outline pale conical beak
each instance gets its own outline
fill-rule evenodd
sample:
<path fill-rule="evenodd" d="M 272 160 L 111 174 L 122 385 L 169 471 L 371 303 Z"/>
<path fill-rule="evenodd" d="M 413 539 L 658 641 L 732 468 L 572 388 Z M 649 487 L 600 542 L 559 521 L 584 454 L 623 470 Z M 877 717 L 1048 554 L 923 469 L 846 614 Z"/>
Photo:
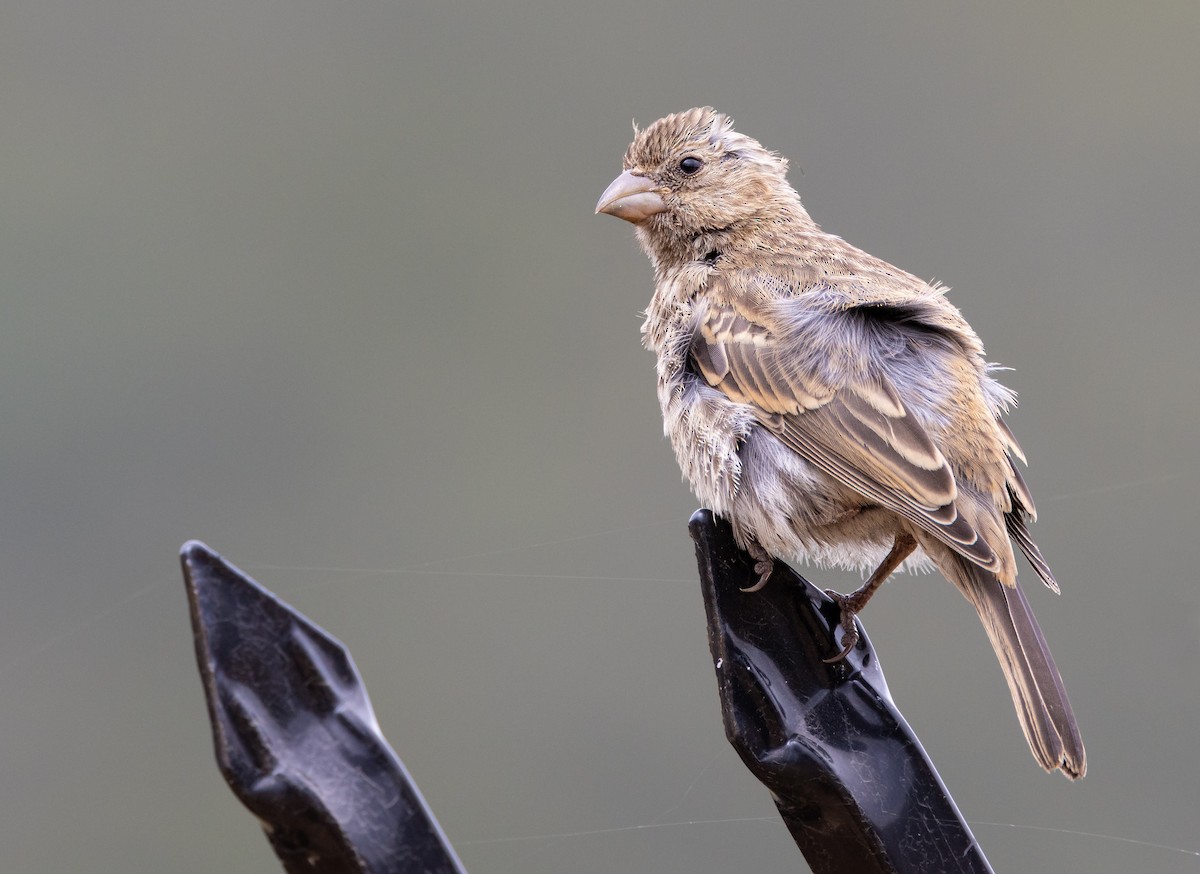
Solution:
<path fill-rule="evenodd" d="M 667 207 L 658 191 L 658 187 L 649 177 L 636 175 L 631 171 L 625 171 L 610 184 L 599 199 L 596 208 L 596 214 L 605 213 L 632 223 L 637 224 L 654 215 L 665 211 Z"/>

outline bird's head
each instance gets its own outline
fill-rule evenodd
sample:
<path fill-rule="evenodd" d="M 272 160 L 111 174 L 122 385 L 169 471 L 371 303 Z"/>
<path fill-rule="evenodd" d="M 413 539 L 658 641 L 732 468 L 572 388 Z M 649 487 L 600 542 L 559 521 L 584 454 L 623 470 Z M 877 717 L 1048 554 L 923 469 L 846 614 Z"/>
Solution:
<path fill-rule="evenodd" d="M 707 243 L 704 238 L 749 233 L 754 226 L 777 219 L 783 213 L 800 209 L 798 197 L 786 180 L 787 161 L 751 138 L 734 131 L 732 119 L 706 106 L 663 117 L 635 135 L 623 159 L 624 172 L 609 185 L 597 204 L 596 210 L 636 224 L 642 244 L 654 254 L 685 253 Z"/>

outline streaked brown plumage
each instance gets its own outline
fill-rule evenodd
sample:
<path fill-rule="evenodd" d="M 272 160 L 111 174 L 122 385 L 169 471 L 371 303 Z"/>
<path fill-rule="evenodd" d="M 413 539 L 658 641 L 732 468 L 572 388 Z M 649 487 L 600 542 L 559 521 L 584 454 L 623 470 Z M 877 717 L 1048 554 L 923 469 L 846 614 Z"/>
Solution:
<path fill-rule="evenodd" d="M 1075 779 L 1086 771 L 1085 752 L 1061 678 L 1017 580 L 1014 542 L 1049 588 L 1059 587 L 1027 529 L 1036 508 L 1012 457 L 1024 456 L 1001 417 L 1015 396 L 990 376 L 980 340 L 939 286 L 931 285 L 823 231 L 811 220 L 786 178 L 786 161 L 733 129 L 731 120 L 707 107 L 665 117 L 634 136 L 621 173 L 601 198 L 596 209 L 631 222 L 655 269 L 655 290 L 643 324 L 644 344 L 658 355 L 658 390 L 667 433 L 683 471 L 701 500 L 732 523 L 738 542 L 758 559 L 762 585 L 775 556 L 876 570 L 860 592 L 842 597 L 845 654 L 855 643 L 853 616 L 896 567 L 933 564 L 975 605 L 1003 669 L 1023 728 L 1038 763 Z"/>

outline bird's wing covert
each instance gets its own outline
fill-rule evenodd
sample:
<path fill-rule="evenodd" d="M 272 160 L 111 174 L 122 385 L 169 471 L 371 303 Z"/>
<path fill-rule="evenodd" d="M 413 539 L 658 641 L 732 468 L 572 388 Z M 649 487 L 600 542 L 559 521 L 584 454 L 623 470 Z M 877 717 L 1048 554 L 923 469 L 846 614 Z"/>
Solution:
<path fill-rule="evenodd" d="M 957 487 L 948 463 L 923 427 L 907 411 L 892 382 L 881 372 L 868 373 L 856 380 L 837 386 L 825 384 L 817 374 L 802 372 L 768 328 L 737 303 L 709 303 L 694 335 L 690 358 L 705 381 L 735 401 L 757 408 L 761 423 L 782 442 L 820 470 L 874 502 L 911 521 L 980 566 L 995 571 L 1000 559 L 956 507 Z"/>

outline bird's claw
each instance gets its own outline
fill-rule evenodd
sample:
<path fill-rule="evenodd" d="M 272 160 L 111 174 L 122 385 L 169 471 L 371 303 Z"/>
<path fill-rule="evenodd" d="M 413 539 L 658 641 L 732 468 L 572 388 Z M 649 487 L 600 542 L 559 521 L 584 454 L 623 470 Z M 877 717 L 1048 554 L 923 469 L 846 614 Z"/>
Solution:
<path fill-rule="evenodd" d="M 855 618 L 858 611 L 862 606 L 853 595 L 847 596 L 832 590 L 826 590 L 826 594 L 838 604 L 840 609 L 840 626 L 843 632 L 843 645 L 841 650 L 833 656 L 823 659 L 826 664 L 833 664 L 842 660 L 852 652 L 859 642 L 860 637 L 857 627 Z"/>
<path fill-rule="evenodd" d="M 747 586 L 741 590 L 744 592 L 758 592 L 767 582 L 775 569 L 775 561 L 761 545 L 756 551 L 751 545 L 750 555 L 755 558 L 754 573 L 758 574 L 758 582 L 753 586 Z"/>

